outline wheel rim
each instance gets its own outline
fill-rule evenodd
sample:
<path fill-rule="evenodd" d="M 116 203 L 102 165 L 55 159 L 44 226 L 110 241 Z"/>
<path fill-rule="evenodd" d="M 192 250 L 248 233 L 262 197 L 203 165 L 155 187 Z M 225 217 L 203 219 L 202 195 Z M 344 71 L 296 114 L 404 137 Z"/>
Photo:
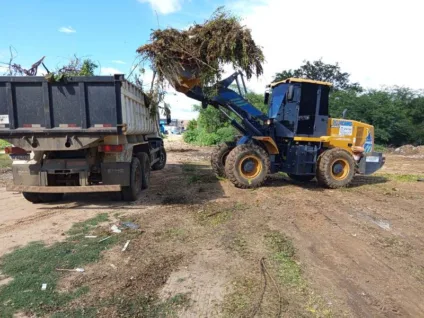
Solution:
<path fill-rule="evenodd" d="M 242 176 L 247 179 L 253 179 L 257 177 L 262 171 L 263 167 L 262 162 L 256 157 L 251 155 L 247 155 L 249 156 L 246 156 L 240 160 L 239 167 L 239 171 Z"/>
<path fill-rule="evenodd" d="M 336 159 L 331 165 L 331 175 L 334 179 L 338 180 L 342 180 L 346 179 L 349 174 L 350 170 L 350 167 L 348 161 L 344 159 Z"/>

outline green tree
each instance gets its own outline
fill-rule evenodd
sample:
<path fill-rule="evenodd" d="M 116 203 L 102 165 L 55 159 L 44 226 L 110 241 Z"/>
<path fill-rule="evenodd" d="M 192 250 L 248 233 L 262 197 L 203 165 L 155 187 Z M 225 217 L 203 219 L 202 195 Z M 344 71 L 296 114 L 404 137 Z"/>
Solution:
<path fill-rule="evenodd" d="M 302 65 L 297 69 L 291 70 L 293 69 L 285 70 L 279 73 L 276 73 L 274 81 L 279 81 L 284 80 L 291 77 L 304 78 L 321 81 L 329 82 L 333 84 L 334 90 L 347 90 L 351 89 L 359 91 L 362 89 L 358 83 L 352 83 L 350 80 L 350 73 L 342 72 L 338 63 L 334 64 L 330 64 L 324 63 L 321 58 L 320 60 L 309 62 L 311 61 L 304 61 Z"/>

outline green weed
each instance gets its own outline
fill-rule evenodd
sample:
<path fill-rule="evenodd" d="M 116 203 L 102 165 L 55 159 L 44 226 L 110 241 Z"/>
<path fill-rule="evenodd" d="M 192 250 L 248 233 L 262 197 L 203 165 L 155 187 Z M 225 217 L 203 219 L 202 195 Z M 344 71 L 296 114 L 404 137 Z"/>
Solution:
<path fill-rule="evenodd" d="M 134 299 L 124 298 L 119 301 L 113 301 L 118 304 L 117 312 L 119 316 L 124 317 L 147 317 L 151 318 L 162 317 L 177 317 L 178 310 L 182 309 L 188 306 L 189 302 L 189 298 L 187 294 L 178 294 L 165 301 L 161 302 L 154 298 L 147 296 L 139 296 Z"/>
<path fill-rule="evenodd" d="M 0 168 L 2 169 L 6 168 L 10 168 L 12 165 L 12 161 L 9 156 L 10 155 L 4 154 L 0 154 Z"/>
<path fill-rule="evenodd" d="M 3 149 L 11 145 L 10 143 L 4 140 L 0 139 L 0 149 Z"/>
<path fill-rule="evenodd" d="M 415 182 L 419 179 L 423 179 L 424 177 L 424 175 L 410 174 L 393 174 L 383 173 L 379 173 L 375 175 L 389 179 L 387 180 L 402 182 Z"/>
<path fill-rule="evenodd" d="M 95 217 L 84 222 L 77 223 L 66 233 L 69 235 L 65 241 L 48 246 L 41 242 L 33 242 L 2 257 L 0 268 L 3 274 L 14 279 L 8 284 L 0 287 L 0 317 L 12 317 L 15 312 L 22 311 L 31 313 L 38 316 L 57 311 L 72 300 L 88 292 L 88 287 L 82 287 L 72 292 L 59 292 L 56 288 L 62 273 L 55 270 L 59 268 L 70 269 L 81 267 L 87 264 L 98 261 L 101 257 L 101 252 L 108 249 L 120 239 L 126 239 L 125 235 L 114 236 L 100 243 L 97 239 L 84 238 L 84 235 L 90 234 L 98 224 L 108 220 L 107 214 L 100 214 Z M 67 313 L 59 317 L 78 317 L 78 311 Z M 47 284 L 47 290 L 41 290 L 42 284 Z"/>

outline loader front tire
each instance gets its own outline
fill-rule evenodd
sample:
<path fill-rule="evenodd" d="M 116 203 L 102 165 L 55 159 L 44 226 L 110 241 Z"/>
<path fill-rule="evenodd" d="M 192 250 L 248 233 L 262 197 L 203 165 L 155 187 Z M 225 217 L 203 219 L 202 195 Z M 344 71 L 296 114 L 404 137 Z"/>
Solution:
<path fill-rule="evenodd" d="M 262 148 L 254 144 L 246 144 L 235 147 L 228 155 L 225 165 L 225 172 L 228 179 L 238 188 L 256 188 L 261 186 L 265 182 L 270 170 L 270 161 L 268 153 Z"/>
<path fill-rule="evenodd" d="M 317 170 L 316 176 L 319 184 L 324 186 L 328 188 L 335 189 L 345 187 L 349 185 L 352 180 L 354 176 L 355 170 L 355 163 L 353 158 L 351 154 L 345 150 L 338 148 L 335 148 L 324 151 L 318 159 Z"/>
<path fill-rule="evenodd" d="M 214 172 L 217 177 L 226 178 L 225 167 L 225 163 L 227 158 L 229 154 L 236 146 L 236 142 L 227 142 L 221 144 L 213 150 L 212 154 L 211 155 L 211 164 L 213 172 Z"/>

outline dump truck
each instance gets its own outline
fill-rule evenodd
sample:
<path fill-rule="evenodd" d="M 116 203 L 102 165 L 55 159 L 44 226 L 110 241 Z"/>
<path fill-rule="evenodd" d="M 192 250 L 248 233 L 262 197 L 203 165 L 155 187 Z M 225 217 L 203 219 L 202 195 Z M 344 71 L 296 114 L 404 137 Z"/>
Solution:
<path fill-rule="evenodd" d="M 164 168 L 166 161 L 166 154 L 159 126 L 159 115 L 141 89 L 126 80 L 123 75 L 107 76 L 68 77 L 58 82 L 52 82 L 43 77 L 30 77 L 6 76 L 0 77 L 0 138 L 13 144 L 5 150 L 13 161 L 12 166 L 13 182 L 7 185 L 7 191 L 22 192 L 24 198 L 33 203 L 51 202 L 61 200 L 65 193 L 114 192 L 116 198 L 131 201 L 137 200 L 149 185 L 150 171 Z"/>
<path fill-rule="evenodd" d="M 290 78 L 270 84 L 264 95 L 264 102 L 268 107 L 268 112 L 265 114 L 252 105 L 246 97 L 247 93 L 243 74 L 239 71 L 214 85 L 215 95 L 206 94 L 204 89 L 196 84 L 191 77 L 184 89 L 176 88 L 189 97 L 201 102 L 203 107 L 211 106 L 221 111 L 241 134 L 241 138 L 221 145 L 212 153 L 211 160 L 212 168 L 218 176 L 227 178 L 238 188 L 253 188 L 261 186 L 270 173 L 283 172 L 295 181 L 306 182 L 316 178 L 319 184 L 328 188 L 338 188 L 348 186 L 356 174 L 369 175 L 380 169 L 386 163 L 383 154 L 374 150 L 374 127 L 366 123 L 344 118 L 332 118 L 329 114 L 329 98 L 331 83 L 301 78 Z"/>

